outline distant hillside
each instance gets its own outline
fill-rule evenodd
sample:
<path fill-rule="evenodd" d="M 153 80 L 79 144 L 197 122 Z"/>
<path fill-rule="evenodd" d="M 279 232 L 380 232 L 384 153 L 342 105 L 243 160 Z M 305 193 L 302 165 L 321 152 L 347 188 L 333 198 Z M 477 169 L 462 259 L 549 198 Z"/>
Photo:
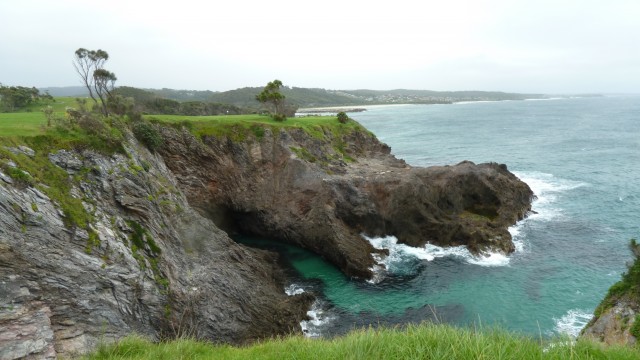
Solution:
<path fill-rule="evenodd" d="M 361 105 L 410 103 L 417 104 L 450 103 L 465 101 L 489 101 L 535 99 L 548 97 L 542 94 L 529 94 L 477 91 L 441 91 L 400 89 L 390 90 L 331 90 L 316 88 L 285 87 L 281 90 L 290 104 L 300 107 L 344 106 Z M 172 100 L 182 102 L 191 102 L 195 101 L 208 103 L 227 104 L 246 109 L 257 109 L 260 105 L 255 99 L 256 94 L 262 91 L 262 87 L 247 87 L 221 92 L 192 90 L 156 89 L 139 89 L 138 95 L 144 92 L 147 98 L 151 97 Z M 66 88 L 44 88 L 40 91 L 47 91 L 54 96 L 86 96 L 86 90 L 81 87 L 70 87 Z M 125 87 L 129 92 L 134 88 Z"/>
<path fill-rule="evenodd" d="M 330 106 L 359 105 L 411 103 L 416 104 L 449 103 L 465 101 L 519 100 L 546 97 L 542 94 L 524 94 L 497 92 L 471 91 L 439 92 L 440 91 L 398 89 L 394 90 L 330 90 L 314 88 L 285 87 L 282 92 L 287 98 L 289 102 L 300 107 L 315 107 Z M 257 88 L 245 88 L 212 94 L 209 100 L 214 102 L 229 103 L 241 107 L 256 107 L 255 95 L 263 89 Z"/>
<path fill-rule="evenodd" d="M 67 87 L 54 87 L 38 88 L 42 94 L 47 92 L 51 95 L 55 97 L 71 97 L 88 96 L 88 90 L 83 86 L 71 86 Z"/>

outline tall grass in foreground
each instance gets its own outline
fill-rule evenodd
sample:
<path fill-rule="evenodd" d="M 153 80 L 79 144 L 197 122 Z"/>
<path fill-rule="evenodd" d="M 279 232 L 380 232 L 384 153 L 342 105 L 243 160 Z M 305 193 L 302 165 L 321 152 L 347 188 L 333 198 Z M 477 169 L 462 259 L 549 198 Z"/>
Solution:
<path fill-rule="evenodd" d="M 323 340 L 315 340 L 297 336 L 268 340 L 245 347 L 234 347 L 227 345 L 213 345 L 186 339 L 156 344 L 139 337 L 130 337 L 112 345 L 103 345 L 94 353 L 84 358 L 88 359 L 448 359 L 622 359 L 640 359 L 640 350 L 631 348 L 615 347 L 607 347 L 584 340 L 573 343 L 568 339 L 560 338 L 556 342 L 540 341 L 501 330 L 489 329 L 476 330 L 471 328 L 461 329 L 446 325 L 423 324 L 415 326 L 410 325 L 405 328 L 357 330 L 343 337 Z"/>

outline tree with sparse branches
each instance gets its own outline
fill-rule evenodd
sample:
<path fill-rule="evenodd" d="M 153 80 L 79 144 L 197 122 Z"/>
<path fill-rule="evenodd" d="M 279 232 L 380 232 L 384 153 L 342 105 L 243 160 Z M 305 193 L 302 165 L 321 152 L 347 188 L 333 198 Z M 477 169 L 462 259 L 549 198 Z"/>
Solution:
<path fill-rule="evenodd" d="M 115 87 L 116 75 L 103 67 L 109 56 L 107 52 L 101 49 L 95 50 L 88 50 L 80 47 L 76 52 L 73 65 L 88 91 L 95 104 L 101 107 L 101 111 L 105 116 L 109 116 L 109 109 L 107 104 L 111 96 L 111 93 Z"/>
<path fill-rule="evenodd" d="M 268 104 L 271 108 L 271 115 L 274 120 L 282 121 L 286 120 L 286 116 L 284 112 L 285 102 L 285 96 L 280 92 L 280 88 L 283 85 L 281 81 L 276 79 L 266 85 L 262 92 L 256 95 L 256 100 L 263 104 Z"/>

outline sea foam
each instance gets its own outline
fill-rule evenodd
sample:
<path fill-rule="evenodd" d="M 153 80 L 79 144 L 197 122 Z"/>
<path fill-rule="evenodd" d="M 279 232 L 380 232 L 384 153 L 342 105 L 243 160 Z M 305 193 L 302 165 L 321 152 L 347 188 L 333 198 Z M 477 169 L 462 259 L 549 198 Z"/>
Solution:
<path fill-rule="evenodd" d="M 311 320 L 305 320 L 300 323 L 303 332 L 306 337 L 313 338 L 317 338 L 322 336 L 322 329 L 338 317 L 330 313 L 332 312 L 326 310 L 323 302 L 319 300 L 315 300 L 310 309 L 307 313 L 307 315 Z"/>
<path fill-rule="evenodd" d="M 423 247 L 414 247 L 398 243 L 398 239 L 394 236 L 376 237 L 373 238 L 362 235 L 374 248 L 388 251 L 388 256 L 375 254 L 373 256 L 377 263 L 371 270 L 374 272 L 374 278 L 369 282 L 378 283 L 384 278 L 384 273 L 391 273 L 397 275 L 413 275 L 417 270 L 418 266 L 421 261 L 432 261 L 437 258 L 450 257 L 455 257 L 460 258 L 468 263 L 481 266 L 505 266 L 509 264 L 510 259 L 506 255 L 499 253 L 487 253 L 476 255 L 471 254 L 468 249 L 464 246 L 442 247 L 431 244 L 427 244 Z"/>
<path fill-rule="evenodd" d="M 564 315 L 560 319 L 554 318 L 553 319 L 555 323 L 554 331 L 559 334 L 564 334 L 569 336 L 575 338 L 579 335 L 581 330 L 585 327 L 588 322 L 592 319 L 593 315 L 580 309 L 571 309 Z"/>
<path fill-rule="evenodd" d="M 383 279 L 386 272 L 398 275 L 410 275 L 415 273 L 421 261 L 432 261 L 437 258 L 448 257 L 456 257 L 462 259 L 467 263 L 482 266 L 506 266 L 510 264 L 510 257 L 500 252 L 489 252 L 477 255 L 471 254 L 465 246 L 444 247 L 428 244 L 423 247 L 414 247 L 398 243 L 397 238 L 393 236 L 371 238 L 363 235 L 376 249 L 388 249 L 388 255 L 373 255 L 377 263 L 372 269 L 374 276 L 370 282 L 377 283 Z M 521 180 L 528 184 L 536 196 L 533 205 L 534 211 L 525 219 L 508 228 L 517 254 L 525 251 L 526 247 L 523 229 L 527 222 L 532 220 L 547 221 L 562 215 L 562 210 L 555 205 L 559 194 L 589 185 L 582 182 L 558 178 L 551 174 L 539 172 L 514 172 Z"/>
<path fill-rule="evenodd" d="M 325 304 L 317 298 L 312 304 L 310 309 L 306 312 L 309 320 L 304 320 L 300 322 L 301 329 L 306 337 L 315 338 L 322 336 L 321 329 L 332 321 L 337 318 L 327 310 Z M 283 289 L 287 295 L 292 296 L 304 293 L 305 289 L 301 285 L 293 283 Z"/>
<path fill-rule="evenodd" d="M 562 210 L 556 206 L 559 194 L 589 185 L 587 183 L 560 178 L 548 173 L 538 172 L 520 172 L 514 171 L 513 173 L 530 187 L 536 197 L 532 205 L 534 212 L 529 215 L 529 219 L 545 221 L 551 220 L 562 215 Z"/>
<path fill-rule="evenodd" d="M 306 291 L 299 285 L 295 284 L 291 284 L 285 288 L 285 292 L 288 296 L 292 296 L 304 293 Z"/>

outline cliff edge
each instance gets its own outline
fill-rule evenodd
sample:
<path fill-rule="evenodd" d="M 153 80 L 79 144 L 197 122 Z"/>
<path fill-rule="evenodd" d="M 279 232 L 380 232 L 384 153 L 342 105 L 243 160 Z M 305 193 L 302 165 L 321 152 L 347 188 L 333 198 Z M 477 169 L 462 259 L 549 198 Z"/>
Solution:
<path fill-rule="evenodd" d="M 120 151 L 97 151 L 86 145 L 60 149 L 54 137 L 46 136 L 4 141 L 0 149 L 0 324 L 0 359 L 69 357 L 92 349 L 100 342 L 114 340 L 134 332 L 158 339 L 185 335 L 217 342 L 240 343 L 280 334 L 301 333 L 300 325 L 314 297 L 308 293 L 288 297 L 283 290 L 286 284 L 275 254 L 236 244 L 228 233 L 254 234 L 298 245 L 329 259 L 347 275 L 369 280 L 377 251 L 362 236 L 394 235 L 408 245 L 420 246 L 428 242 L 444 246 L 465 245 L 478 255 L 485 251 L 514 251 L 507 228 L 528 212 L 533 192 L 502 165 L 463 163 L 453 166 L 414 168 L 391 155 L 390 149 L 358 124 L 319 126 L 308 129 L 260 124 L 247 128 L 230 126 L 222 136 L 201 129 L 155 123 L 147 127 L 161 135 L 162 144 L 152 153 L 126 130 Z"/>
<path fill-rule="evenodd" d="M 340 124 L 332 127 L 318 127 L 313 134 L 303 129 L 267 127 L 257 136 L 251 131 L 233 142 L 229 137 L 207 136 L 198 139 L 185 129 L 181 131 L 165 127 L 162 134 L 166 144 L 160 152 L 192 205 L 227 231 L 258 235 L 298 245 L 325 257 L 349 276 L 367 279 L 371 278 L 374 261 L 371 254 L 378 252 L 361 236 L 396 236 L 400 242 L 417 247 L 430 243 L 443 246 L 465 245 L 475 254 L 496 250 L 507 254 L 515 250 L 507 228 L 526 215 L 529 210 L 533 194 L 529 187 L 508 171 L 505 165 L 464 162 L 457 165 L 425 168 L 412 167 L 392 155 L 389 147 L 359 125 L 349 127 Z"/>

